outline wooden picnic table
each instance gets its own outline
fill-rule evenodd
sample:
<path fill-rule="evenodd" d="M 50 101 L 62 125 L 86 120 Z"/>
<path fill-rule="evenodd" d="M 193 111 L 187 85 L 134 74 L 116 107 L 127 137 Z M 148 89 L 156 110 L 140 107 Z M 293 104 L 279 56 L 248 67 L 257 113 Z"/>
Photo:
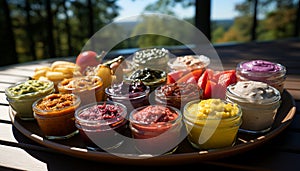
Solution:
<path fill-rule="evenodd" d="M 244 60 L 257 59 L 263 59 L 277 62 L 283 64 L 287 69 L 287 77 L 285 85 L 286 94 L 291 95 L 292 99 L 291 103 L 295 102 L 293 110 L 294 114 L 291 122 L 277 135 L 268 141 L 251 149 L 229 156 L 223 156 L 217 159 L 201 161 L 197 160 L 186 163 L 175 162 L 167 165 L 141 165 L 118 163 L 102 161 L 95 161 L 91 159 L 86 159 L 62 153 L 56 150 L 46 147 L 27 137 L 15 127 L 9 115 L 9 106 L 4 93 L 5 88 L 19 81 L 25 80 L 32 76 L 35 68 L 42 65 L 48 65 L 56 59 L 36 61 L 8 66 L 0 67 L 0 170 L 97 170 L 113 170 L 154 169 L 185 169 L 187 166 L 203 170 L 210 169 L 252 170 L 300 170 L 300 71 L 300 39 L 283 40 L 264 42 L 253 42 L 240 44 L 224 45 L 216 45 L 215 48 L 225 69 L 235 69 L 237 63 Z M 180 49 L 177 54 L 189 54 L 189 50 Z M 69 58 L 59 58 L 59 60 L 65 59 L 73 62 L 75 58 Z"/>

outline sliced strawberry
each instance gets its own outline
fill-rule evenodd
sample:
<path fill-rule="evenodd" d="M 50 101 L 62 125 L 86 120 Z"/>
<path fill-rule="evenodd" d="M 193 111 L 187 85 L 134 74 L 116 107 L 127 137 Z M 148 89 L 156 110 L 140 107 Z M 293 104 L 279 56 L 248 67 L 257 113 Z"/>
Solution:
<path fill-rule="evenodd" d="M 170 83 L 175 83 L 177 81 L 186 74 L 189 72 L 186 70 L 175 70 L 177 71 L 173 71 L 167 74 L 167 81 L 168 85 Z"/>
<path fill-rule="evenodd" d="M 198 84 L 197 82 L 198 86 L 199 87 L 203 90 L 205 90 L 205 87 L 207 83 L 209 75 L 206 69 L 203 74 L 202 74 L 198 80 Z"/>
<path fill-rule="evenodd" d="M 215 80 L 219 80 L 219 78 L 221 75 L 228 74 L 235 74 L 235 70 L 226 70 L 222 71 L 219 71 L 215 72 L 214 76 L 213 76 Z"/>
<path fill-rule="evenodd" d="M 217 98 L 225 99 L 227 86 L 229 86 L 231 84 L 236 83 L 237 79 L 236 78 L 235 72 L 225 72 L 221 75 L 219 75 L 219 78 L 217 83 L 216 88 L 213 93 L 213 95 L 216 99 Z"/>
<path fill-rule="evenodd" d="M 207 80 L 207 83 L 204 90 L 203 95 L 203 99 L 208 99 L 212 97 L 213 93 L 214 89 L 215 91 L 216 84 L 215 82 L 211 80 Z"/>
<path fill-rule="evenodd" d="M 191 83 L 197 84 L 198 81 L 203 72 L 203 69 L 199 69 L 191 71 L 185 75 L 177 81 L 178 83 L 182 82 Z"/>

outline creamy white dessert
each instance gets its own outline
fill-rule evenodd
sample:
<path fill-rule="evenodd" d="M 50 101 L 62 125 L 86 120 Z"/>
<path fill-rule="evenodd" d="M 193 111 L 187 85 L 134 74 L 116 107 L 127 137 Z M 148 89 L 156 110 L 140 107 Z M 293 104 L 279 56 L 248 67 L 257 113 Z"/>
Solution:
<path fill-rule="evenodd" d="M 270 130 L 274 121 L 275 116 L 280 105 L 281 96 L 279 91 L 275 88 L 265 83 L 257 81 L 240 81 L 235 84 L 231 85 L 227 87 L 226 96 L 226 100 L 234 102 L 240 105 L 243 114 L 242 117 L 243 122 L 241 126 L 241 130 L 243 131 L 255 133 L 262 133 Z"/>

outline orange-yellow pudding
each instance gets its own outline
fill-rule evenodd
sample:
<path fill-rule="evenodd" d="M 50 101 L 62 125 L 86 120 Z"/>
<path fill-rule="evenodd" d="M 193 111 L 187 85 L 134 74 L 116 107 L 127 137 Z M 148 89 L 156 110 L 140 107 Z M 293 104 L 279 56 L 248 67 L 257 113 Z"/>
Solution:
<path fill-rule="evenodd" d="M 213 149 L 226 147 L 234 145 L 239 128 L 242 122 L 241 117 L 242 113 L 240 107 L 235 103 L 230 103 L 223 100 L 217 99 L 209 99 L 205 100 L 197 100 L 189 102 L 185 105 L 183 114 L 184 116 L 184 122 L 186 126 L 188 137 L 189 142 L 196 148 L 201 149 Z"/>
<path fill-rule="evenodd" d="M 44 134 L 46 138 L 51 139 L 63 139 L 68 138 L 78 133 L 78 131 L 75 125 L 75 119 L 74 114 L 76 110 L 80 104 L 80 99 L 77 95 L 71 94 L 51 94 L 34 102 L 32 106 L 34 112 L 34 116 L 41 130 Z"/>

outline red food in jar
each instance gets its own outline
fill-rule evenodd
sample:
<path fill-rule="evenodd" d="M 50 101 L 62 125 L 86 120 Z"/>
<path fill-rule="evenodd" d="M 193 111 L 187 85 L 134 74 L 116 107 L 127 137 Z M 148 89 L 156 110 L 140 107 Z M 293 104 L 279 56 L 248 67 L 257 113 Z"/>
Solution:
<path fill-rule="evenodd" d="M 141 152 L 151 154 L 156 154 L 174 150 L 180 141 L 181 132 L 182 124 L 181 120 L 182 116 L 180 111 L 175 108 L 170 106 L 154 105 L 148 105 L 150 106 L 145 106 L 134 110 L 130 115 L 130 124 L 129 124 L 133 138 L 136 139 L 145 139 L 143 140 L 137 140 L 135 143 L 136 148 Z"/>
<path fill-rule="evenodd" d="M 147 124 L 149 124 L 161 122 L 166 122 L 174 120 L 178 117 L 178 113 L 171 111 L 170 108 L 168 108 L 164 106 L 147 106 L 147 107 L 140 111 L 139 111 L 133 115 L 133 119 L 136 121 Z"/>
<path fill-rule="evenodd" d="M 123 141 L 122 137 L 115 133 L 123 134 L 127 126 L 127 121 L 126 117 L 127 113 L 127 110 L 125 106 L 119 103 L 109 102 L 103 101 L 105 102 L 99 102 L 96 104 L 90 104 L 82 107 L 76 111 L 75 116 L 76 120 L 75 122 L 81 136 L 86 145 L 90 149 L 99 149 L 99 147 L 103 149 L 107 149 L 114 148 L 118 147 Z"/>
<path fill-rule="evenodd" d="M 155 99 L 158 104 L 160 104 L 169 105 L 177 108 L 180 109 L 188 102 L 192 100 L 197 100 L 202 98 L 203 91 L 197 84 L 189 83 L 170 83 L 172 84 L 167 84 L 157 88 L 155 91 Z"/>

